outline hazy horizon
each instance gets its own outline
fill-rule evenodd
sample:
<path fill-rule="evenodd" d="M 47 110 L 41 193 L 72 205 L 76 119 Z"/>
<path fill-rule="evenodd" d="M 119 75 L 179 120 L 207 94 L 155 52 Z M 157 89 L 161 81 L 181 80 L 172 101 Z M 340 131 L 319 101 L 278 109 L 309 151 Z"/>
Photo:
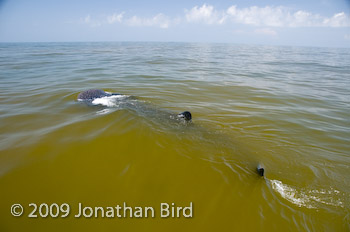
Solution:
<path fill-rule="evenodd" d="M 244 44 L 251 45 L 301 46 L 314 47 L 350 47 L 350 1 L 346 0 L 300 1 L 288 1 L 281 2 L 270 0 L 262 2 L 257 0 L 245 1 L 189 1 L 163 2 L 155 0 L 146 2 L 140 1 L 117 1 L 107 0 L 96 2 L 92 1 L 54 2 L 35 0 L 30 2 L 21 0 L 9 1 L 0 1 L 0 42 L 183 42 Z"/>

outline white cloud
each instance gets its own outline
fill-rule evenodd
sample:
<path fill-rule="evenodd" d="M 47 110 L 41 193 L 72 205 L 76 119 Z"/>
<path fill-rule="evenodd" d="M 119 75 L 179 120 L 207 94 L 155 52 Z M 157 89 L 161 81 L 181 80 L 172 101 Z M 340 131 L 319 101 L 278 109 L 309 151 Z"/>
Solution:
<path fill-rule="evenodd" d="M 264 35 L 272 36 L 276 36 L 277 34 L 277 32 L 269 28 L 259 28 L 261 29 L 256 29 L 254 32 L 254 33 Z"/>
<path fill-rule="evenodd" d="M 96 27 L 101 26 L 101 22 L 97 21 L 98 20 L 93 20 L 90 15 L 88 15 L 86 16 L 79 21 L 84 22 L 82 23 L 86 24 L 92 27 Z"/>
<path fill-rule="evenodd" d="M 225 15 L 224 12 L 215 11 L 213 6 L 204 4 L 204 5 L 200 7 L 196 6 L 194 7 L 190 10 L 185 10 L 186 14 L 185 16 L 187 21 L 190 22 L 203 22 L 207 24 L 220 24 L 224 23 L 225 19 Z"/>
<path fill-rule="evenodd" d="M 124 12 L 123 12 L 119 14 L 114 13 L 113 15 L 109 16 L 107 16 L 107 21 L 109 24 L 113 24 L 117 22 L 120 23 L 121 23 L 123 18 Z"/>
<path fill-rule="evenodd" d="M 284 12 L 282 7 L 275 7 L 275 8 L 267 6 L 268 7 L 261 8 L 254 6 L 247 8 L 238 9 L 236 6 L 232 6 L 228 8 L 226 12 L 228 16 L 233 22 L 243 24 L 258 26 L 282 26 L 282 20 L 284 16 L 285 18 L 285 12 Z"/>
<path fill-rule="evenodd" d="M 168 28 L 171 22 L 171 21 L 168 17 L 161 13 L 154 16 L 150 18 L 142 18 L 137 16 L 133 16 L 125 19 L 124 15 L 125 13 L 123 12 L 119 14 L 115 13 L 111 15 L 100 17 L 96 19 L 94 17 L 94 19 L 89 15 L 88 15 L 80 20 L 83 23 L 88 25 L 92 27 L 96 27 L 101 26 L 107 24 L 117 24 L 115 23 L 123 24 L 131 26 L 151 26 L 163 28 Z"/>
<path fill-rule="evenodd" d="M 130 18 L 127 20 L 127 24 L 131 26 L 154 26 L 162 28 L 164 28 L 164 29 L 169 27 L 170 21 L 167 16 L 164 15 L 160 13 L 151 18 L 141 18 L 137 16 L 134 16 Z"/>
<path fill-rule="evenodd" d="M 333 15 L 334 16 L 330 18 L 326 18 L 323 20 L 323 24 L 324 26 L 335 27 L 349 27 L 350 25 L 350 17 L 348 16 L 343 12 Z"/>
<path fill-rule="evenodd" d="M 127 18 L 124 17 L 124 12 L 101 17 L 93 19 L 89 14 L 80 21 L 93 27 L 101 26 L 105 24 L 113 24 L 117 23 L 132 26 L 142 26 L 168 28 L 172 25 L 176 25 L 182 23 L 202 23 L 211 25 L 216 24 L 238 24 L 249 25 L 259 27 L 329 27 L 350 27 L 350 17 L 343 12 L 337 13 L 330 17 L 326 17 L 313 13 L 301 10 L 295 11 L 289 8 L 281 6 L 267 6 L 263 7 L 253 6 L 245 8 L 239 8 L 235 5 L 230 7 L 225 10 L 217 10 L 211 5 L 204 4 L 200 7 L 196 6 L 189 10 L 185 10 L 185 15 L 176 18 L 172 18 L 160 13 L 152 17 L 147 18 L 138 16 L 134 16 Z M 270 29 L 270 35 L 274 34 L 271 29 Z"/>
<path fill-rule="evenodd" d="M 350 18 L 343 12 L 336 14 L 332 18 L 323 17 L 317 14 L 314 14 L 310 12 L 300 10 L 295 12 L 292 11 L 288 8 L 280 6 L 278 7 L 270 7 L 272 6 L 260 7 L 254 6 L 247 8 L 242 8 L 240 9 L 235 6 L 231 6 L 226 11 L 228 16 L 232 21 L 236 23 L 257 26 L 280 27 L 350 27 Z"/>
<path fill-rule="evenodd" d="M 87 15 L 83 20 L 83 22 L 89 24 L 91 20 L 91 16 L 89 15 Z"/>

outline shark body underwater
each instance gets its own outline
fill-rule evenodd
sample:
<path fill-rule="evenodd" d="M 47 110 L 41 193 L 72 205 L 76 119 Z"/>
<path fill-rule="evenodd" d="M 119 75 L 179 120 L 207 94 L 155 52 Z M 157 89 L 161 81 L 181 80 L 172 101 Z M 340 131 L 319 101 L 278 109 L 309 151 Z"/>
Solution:
<path fill-rule="evenodd" d="M 96 100 L 106 98 L 113 98 L 118 105 L 122 105 L 126 108 L 139 111 L 145 113 L 145 115 L 152 115 L 152 117 L 160 118 L 160 117 L 164 118 L 173 119 L 172 120 L 184 123 L 192 123 L 192 115 L 188 110 L 178 114 L 174 114 L 151 107 L 146 106 L 146 104 L 142 104 L 141 105 L 139 101 L 135 101 L 135 97 L 123 95 L 118 93 L 112 93 L 106 92 L 100 89 L 90 89 L 79 93 L 77 100 L 83 102 L 89 105 L 97 105 L 99 104 L 98 100 L 96 103 Z M 259 163 L 256 169 L 259 176 L 264 176 L 264 167 Z"/>
<path fill-rule="evenodd" d="M 78 101 L 82 101 L 88 103 L 93 103 L 96 99 L 115 96 L 117 101 L 118 97 L 120 97 L 119 99 L 119 103 L 121 103 L 125 105 L 128 105 L 128 100 L 133 99 L 135 99 L 131 96 L 126 96 L 121 94 L 115 93 L 108 93 L 102 90 L 98 89 L 92 89 L 81 92 L 78 96 Z M 188 111 L 184 111 L 184 112 L 177 114 L 175 118 L 174 115 L 171 115 L 171 118 L 182 121 L 189 122 L 191 121 L 192 117 L 191 113 Z M 135 106 L 135 102 L 131 105 Z M 158 114 L 160 113 L 158 112 L 154 112 Z"/>

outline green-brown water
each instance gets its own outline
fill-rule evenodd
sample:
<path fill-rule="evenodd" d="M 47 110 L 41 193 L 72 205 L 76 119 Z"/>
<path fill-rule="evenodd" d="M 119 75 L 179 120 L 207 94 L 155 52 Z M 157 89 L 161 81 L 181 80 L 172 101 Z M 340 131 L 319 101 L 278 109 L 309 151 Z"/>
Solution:
<path fill-rule="evenodd" d="M 153 43 L 31 43 L 25 44 L 0 44 L 0 231 L 257 231 L 349 231 L 350 212 L 350 49 L 248 46 L 221 44 Z M 79 202 L 86 206 L 115 206 L 125 203 L 130 206 L 153 206 L 157 214 L 152 218 L 75 218 Z M 98 88 L 135 97 L 136 107 L 124 107 L 115 103 L 109 106 L 88 106 L 76 101 L 78 93 L 91 88 Z M 31 210 L 30 203 L 69 204 L 71 209 L 67 218 L 27 218 Z M 193 202 L 193 218 L 159 218 L 160 203 L 173 203 L 177 206 L 188 206 Z M 156 112 L 178 113 L 185 110 L 191 111 L 194 123 L 187 125 L 174 122 Z M 25 213 L 20 217 L 11 216 L 10 207 L 17 203 L 22 204 Z M 258 163 L 265 165 L 265 178 L 258 177 L 255 168 Z"/>

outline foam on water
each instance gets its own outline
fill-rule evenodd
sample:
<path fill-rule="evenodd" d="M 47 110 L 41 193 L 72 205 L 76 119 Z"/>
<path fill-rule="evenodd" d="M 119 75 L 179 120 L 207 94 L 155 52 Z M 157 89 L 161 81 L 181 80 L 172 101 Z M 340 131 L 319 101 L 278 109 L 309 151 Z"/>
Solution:
<path fill-rule="evenodd" d="M 104 110 L 97 111 L 96 114 L 99 115 L 107 114 L 113 111 L 110 109 L 102 109 Z"/>
<path fill-rule="evenodd" d="M 125 95 L 111 95 L 113 96 L 108 96 L 94 99 L 92 102 L 93 105 L 101 105 L 109 107 L 117 107 L 118 105 L 118 100 L 124 99 L 129 96 Z"/>
<path fill-rule="evenodd" d="M 340 199 L 340 191 L 333 188 L 331 188 L 328 190 L 323 189 L 319 190 L 314 189 L 310 190 L 297 190 L 296 188 L 289 185 L 285 184 L 278 180 L 269 180 L 273 189 L 280 194 L 283 198 L 296 205 L 300 207 L 313 208 L 318 208 L 322 204 L 331 206 L 335 206 L 344 207 L 343 203 Z"/>

